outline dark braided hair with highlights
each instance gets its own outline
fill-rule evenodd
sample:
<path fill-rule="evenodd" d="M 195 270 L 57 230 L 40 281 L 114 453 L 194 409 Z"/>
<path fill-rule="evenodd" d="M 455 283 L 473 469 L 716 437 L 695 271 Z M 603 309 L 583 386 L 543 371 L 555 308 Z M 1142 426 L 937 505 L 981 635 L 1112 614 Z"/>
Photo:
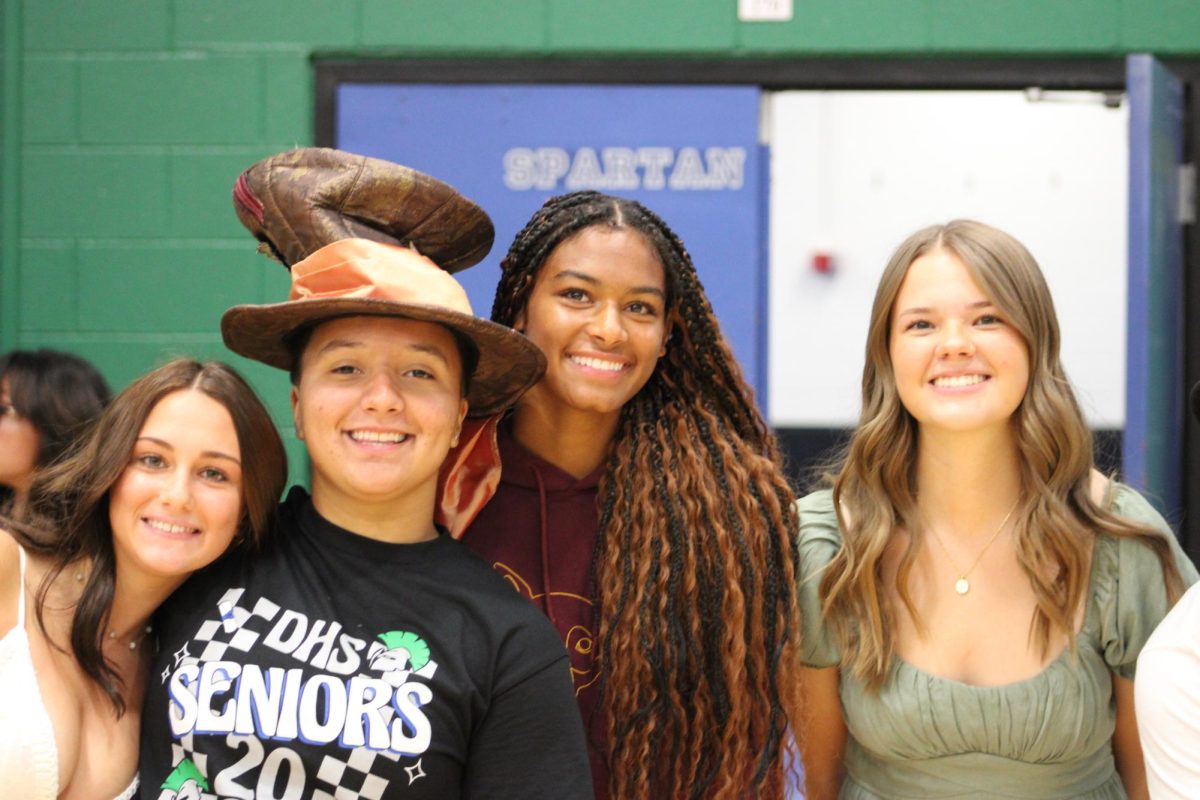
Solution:
<path fill-rule="evenodd" d="M 722 334 L 692 262 L 681 241 L 659 217 L 637 202 L 586 190 L 549 199 L 517 236 L 504 261 L 491 319 L 511 326 L 525 307 L 539 270 L 556 246 L 585 229 L 597 226 L 640 231 L 657 253 L 665 271 L 670 341 L 650 380 L 623 408 L 609 461 L 599 487 L 599 529 L 592 568 L 599 623 L 597 661 L 601 670 L 601 706 L 607 718 L 610 795 L 615 798 L 768 798 L 784 796 L 789 724 L 798 724 L 798 619 L 794 580 L 797 573 L 793 494 L 783 475 L 777 442 L 753 403 L 752 394 Z"/>

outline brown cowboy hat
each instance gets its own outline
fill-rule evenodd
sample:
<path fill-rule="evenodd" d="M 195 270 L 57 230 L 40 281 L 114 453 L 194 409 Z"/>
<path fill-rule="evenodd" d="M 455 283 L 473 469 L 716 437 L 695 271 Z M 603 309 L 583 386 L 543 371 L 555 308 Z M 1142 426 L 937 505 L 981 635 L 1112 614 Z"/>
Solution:
<path fill-rule="evenodd" d="M 247 169 L 235 182 L 233 196 L 236 213 L 245 227 L 264 244 L 265 250 L 289 267 L 328 244 L 339 239 L 360 238 L 389 244 L 412 245 L 448 272 L 455 272 L 480 262 L 491 249 L 495 230 L 487 213 L 452 186 L 409 167 L 379 159 L 329 148 L 297 148 L 266 158 Z"/>
<path fill-rule="evenodd" d="M 541 378 L 546 362 L 540 350 L 522 335 L 509 328 L 474 316 L 463 286 L 431 260 L 407 248 L 363 239 L 341 239 L 321 248 L 292 267 L 292 285 L 288 301 L 264 305 L 238 305 L 225 312 L 220 323 L 225 344 L 235 353 L 289 371 L 296 357 L 292 345 L 296 333 L 329 320 L 349 316 L 376 316 L 397 317 L 442 324 L 474 344 L 479 356 L 467 397 L 472 415 L 487 415 L 503 410 Z"/>

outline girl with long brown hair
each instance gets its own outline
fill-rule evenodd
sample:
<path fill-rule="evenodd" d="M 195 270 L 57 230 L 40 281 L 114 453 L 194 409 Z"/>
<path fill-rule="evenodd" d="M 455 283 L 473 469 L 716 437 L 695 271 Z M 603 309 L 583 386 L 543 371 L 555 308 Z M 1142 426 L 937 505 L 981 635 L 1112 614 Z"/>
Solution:
<path fill-rule="evenodd" d="M 39 472 L 29 492 L 27 515 L 0 533 L 0 626 L 0 782 L 6 796 L 30 799 L 132 797 L 136 787 L 138 729 L 155 637 L 148 624 L 157 606 L 191 574 L 219 558 L 230 546 L 255 547 L 270 533 L 272 512 L 286 478 L 286 456 L 270 416 L 248 385 L 226 364 L 177 359 L 136 380 L 106 408 L 85 438 L 64 459 Z"/>
<path fill-rule="evenodd" d="M 1101 476 L 1094 468 L 1090 435 L 1059 359 L 1059 330 L 1049 290 L 1035 260 L 1014 237 L 981 223 L 962 220 L 917 231 L 896 249 L 880 280 L 870 318 L 860 421 L 830 488 L 800 500 L 801 607 L 806 627 L 803 674 L 811 715 L 803 745 L 810 799 L 975 796 L 1068 797 L 1096 800 L 1147 796 L 1131 696 L 1136 658 L 1149 633 L 1196 574 L 1162 518 L 1136 491 Z"/>
<path fill-rule="evenodd" d="M 684 245 L 660 218 L 637 202 L 593 192 L 578 192 L 549 199 L 520 232 L 503 260 L 491 318 L 522 331 L 547 357 L 547 375 L 520 399 L 511 414 L 465 431 L 458 458 L 450 464 L 443 511 L 453 530 L 551 618 L 570 650 L 576 691 L 592 745 L 593 777 L 598 798 L 770 798 L 784 795 L 788 726 L 797 713 L 794 511 L 774 440 L 728 347 Z"/>

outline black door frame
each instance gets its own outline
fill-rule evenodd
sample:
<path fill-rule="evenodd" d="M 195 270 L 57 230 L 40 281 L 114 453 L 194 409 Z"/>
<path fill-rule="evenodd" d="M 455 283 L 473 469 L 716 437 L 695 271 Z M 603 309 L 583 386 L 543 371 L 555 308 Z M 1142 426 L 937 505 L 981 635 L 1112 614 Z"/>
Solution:
<path fill-rule="evenodd" d="M 1125 90 L 1125 58 L 753 58 L 741 59 L 689 58 L 358 58 L 334 54 L 315 56 L 314 142 L 320 147 L 334 144 L 337 86 L 343 83 L 502 83 L 735 84 L 759 86 L 766 90 L 983 90 L 1039 88 L 1054 90 L 1088 90 L 1119 93 Z M 1184 244 L 1185 313 L 1185 384 L 1190 387 L 1200 380 L 1200 224 L 1187 227 Z M 1183 519 L 1176 520 L 1189 555 L 1200 563 L 1200 424 L 1189 414 L 1185 424 Z M 1163 59 L 1165 65 L 1185 83 L 1185 162 L 1196 163 L 1200 120 L 1200 59 Z"/>

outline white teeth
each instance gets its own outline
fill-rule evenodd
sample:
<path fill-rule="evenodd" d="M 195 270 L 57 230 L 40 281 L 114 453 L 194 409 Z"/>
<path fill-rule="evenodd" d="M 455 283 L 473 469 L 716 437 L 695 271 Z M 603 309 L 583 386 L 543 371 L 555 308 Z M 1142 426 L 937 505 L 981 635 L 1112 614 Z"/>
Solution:
<path fill-rule="evenodd" d="M 570 358 L 573 362 L 585 367 L 613 372 L 620 371 L 625 368 L 625 364 L 607 360 L 583 356 L 571 356 Z"/>
<path fill-rule="evenodd" d="M 195 528 L 175 524 L 153 519 L 145 519 L 146 523 L 151 527 L 169 533 L 180 534 L 194 532 Z"/>
<path fill-rule="evenodd" d="M 360 442 L 383 443 L 400 443 L 406 440 L 408 435 L 392 432 L 352 431 L 349 436 L 354 440 Z"/>
<path fill-rule="evenodd" d="M 933 380 L 934 385 L 940 387 L 959 387 L 973 385 L 983 382 L 985 378 L 984 376 L 975 374 L 976 375 L 963 375 L 938 377 Z"/>

